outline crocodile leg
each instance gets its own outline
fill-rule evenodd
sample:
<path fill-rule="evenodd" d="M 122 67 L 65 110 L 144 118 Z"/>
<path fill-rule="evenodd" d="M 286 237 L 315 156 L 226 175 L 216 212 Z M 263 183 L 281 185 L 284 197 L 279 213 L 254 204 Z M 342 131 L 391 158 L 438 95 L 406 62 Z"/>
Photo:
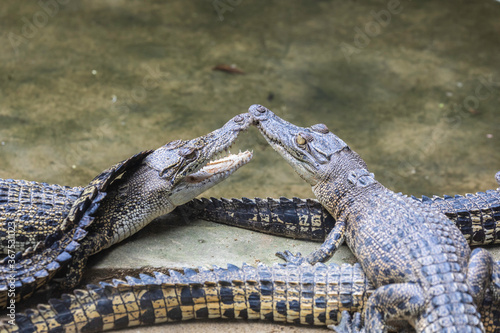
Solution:
<path fill-rule="evenodd" d="M 422 288 L 415 284 L 393 284 L 383 286 L 379 288 L 372 294 L 368 300 L 364 310 L 365 326 L 365 330 L 369 332 L 388 332 L 388 327 L 385 322 L 404 319 L 415 315 L 424 309 L 425 300 L 422 296 L 423 292 Z M 350 332 L 362 331 L 359 329 L 360 323 L 356 318 L 351 322 L 348 315 L 345 321 L 333 328 L 338 332 Z"/>
<path fill-rule="evenodd" d="M 495 301 L 500 301 L 500 263 L 494 262 L 493 257 L 490 252 L 482 248 L 478 248 L 472 251 L 468 267 L 467 279 L 467 283 L 471 289 L 471 293 L 476 304 L 482 303 L 486 291 L 489 287 Z"/>
<path fill-rule="evenodd" d="M 90 236 L 81 241 L 81 246 L 76 251 L 72 253 L 72 260 L 67 265 L 64 272 L 64 277 L 55 281 L 58 282 L 58 288 L 65 290 L 73 288 L 79 283 L 82 277 L 89 258 L 94 253 L 89 253 L 89 249 L 98 249 L 102 248 L 106 245 L 107 239 L 104 231 L 101 233 L 90 232 Z"/>
<path fill-rule="evenodd" d="M 327 327 L 331 329 L 338 333 L 360 333 L 364 332 L 362 325 L 361 317 L 361 313 L 357 312 L 353 314 L 353 319 L 348 311 L 343 311 L 341 320 L 338 325 L 330 325 Z"/>
<path fill-rule="evenodd" d="M 387 328 L 386 323 L 395 320 L 406 319 L 419 313 L 424 309 L 425 304 L 425 300 L 423 296 L 423 290 L 418 285 L 409 283 L 405 284 L 397 284 L 385 285 L 376 289 L 372 296 L 368 300 L 367 304 L 364 310 L 365 324 L 367 332 L 387 332 Z"/>
<path fill-rule="evenodd" d="M 344 220 L 339 219 L 336 224 L 334 228 L 328 235 L 322 245 L 316 250 L 310 254 L 306 258 L 302 257 L 301 252 L 294 255 L 289 251 L 280 252 L 276 253 L 276 255 L 287 262 L 296 264 L 300 264 L 305 261 L 310 264 L 314 264 L 318 262 L 325 262 L 329 260 L 344 241 L 345 235 L 346 225 Z"/>

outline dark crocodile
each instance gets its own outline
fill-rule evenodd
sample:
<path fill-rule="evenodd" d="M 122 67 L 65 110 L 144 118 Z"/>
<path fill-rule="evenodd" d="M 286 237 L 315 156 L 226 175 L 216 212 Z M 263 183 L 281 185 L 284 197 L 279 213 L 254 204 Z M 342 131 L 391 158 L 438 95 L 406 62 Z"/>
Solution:
<path fill-rule="evenodd" d="M 214 318 L 261 320 L 312 326 L 338 325 L 342 319 L 361 311 L 374 291 L 373 285 L 366 277 L 359 264 L 327 265 L 319 263 L 314 266 L 304 264 L 299 266 L 276 264 L 271 267 L 261 264 L 256 267 L 243 264 L 241 268 L 231 265 L 226 269 L 215 267 L 211 269 L 199 268 L 198 272 L 188 268 L 182 273 L 170 270 L 168 274 L 156 273 L 152 276 L 141 274 L 140 278 L 126 277 L 125 281 L 115 280 L 111 283 L 102 282 L 97 285 L 88 285 L 86 289 L 79 289 L 58 299 L 51 299 L 48 304 L 40 304 L 37 308 L 18 313 L 0 324 L 0 331 L 25 333 L 40 332 L 97 332 L 137 326 L 174 322 L 184 320 Z M 479 307 L 486 332 L 500 332 L 500 304 L 494 302 L 489 292 Z"/>
<path fill-rule="evenodd" d="M 287 252 L 281 254 L 289 262 L 321 262 L 330 258 L 344 239 L 359 262 L 368 278 L 376 289 L 364 307 L 365 330 L 369 332 L 386 332 L 388 323 L 399 320 L 405 320 L 419 332 L 485 332 L 476 305 L 482 303 L 486 289 L 491 287 L 497 301 L 500 294 L 500 266 L 494 265 L 492 255 L 484 249 L 475 249 L 472 253 L 464 237 L 459 230 L 446 216 L 430 206 L 391 191 L 375 180 L 363 160 L 323 124 L 314 125 L 309 128 L 299 127 L 283 120 L 261 105 L 253 105 L 249 109 L 261 133 L 272 146 L 312 188 L 313 192 L 321 203 L 338 222 L 319 249 L 305 258 Z M 358 325 L 345 322 L 337 331 L 358 331 Z"/>
<path fill-rule="evenodd" d="M 287 198 L 282 196 L 278 199 L 270 198 L 256 198 L 250 199 L 244 197 L 240 199 L 212 198 L 205 198 L 195 199 L 177 208 L 173 213 L 192 218 L 197 218 L 279 236 L 316 241 L 323 241 L 335 225 L 335 220 L 327 210 L 315 199 Z M 471 246 L 500 244 L 500 193 L 498 189 L 473 194 L 459 195 L 452 196 L 412 198 L 439 210 L 455 223 Z"/>
<path fill-rule="evenodd" d="M 0 268 L 0 307 L 5 307 L 7 303 L 27 298 L 38 288 L 46 283 L 65 265 L 64 274 L 61 280 L 61 288 L 72 288 L 78 283 L 89 256 L 117 243 L 138 231 L 155 218 L 165 214 L 223 180 L 251 159 L 251 152 L 246 152 L 229 156 L 213 162 L 209 161 L 227 150 L 242 131 L 246 130 L 251 123 L 249 114 L 242 114 L 233 118 L 221 128 L 206 135 L 189 141 L 175 140 L 157 149 L 139 154 L 107 170 L 93 180 L 71 206 L 62 223 L 34 248 L 15 253 L 15 242 L 4 260 Z M 30 182 L 5 180 L 0 187 L 3 193 L 1 205 L 4 223 L 15 225 L 20 235 L 32 233 L 31 226 L 46 225 L 51 218 L 55 222 L 54 212 L 60 212 L 60 208 L 68 206 L 74 195 L 51 196 L 51 200 L 46 200 L 46 193 L 60 193 L 61 187 Z"/>

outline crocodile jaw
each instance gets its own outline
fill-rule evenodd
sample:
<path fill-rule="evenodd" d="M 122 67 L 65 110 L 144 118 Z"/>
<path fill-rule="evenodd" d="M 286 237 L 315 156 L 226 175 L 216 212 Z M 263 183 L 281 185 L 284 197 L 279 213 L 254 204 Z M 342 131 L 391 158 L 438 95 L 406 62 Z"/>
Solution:
<path fill-rule="evenodd" d="M 205 191 L 226 179 L 242 166 L 248 163 L 253 158 L 253 153 L 249 151 L 245 151 L 238 154 L 231 154 L 225 157 L 208 162 L 203 168 L 198 171 L 187 176 L 171 189 L 170 202 L 176 206 L 186 203 Z"/>

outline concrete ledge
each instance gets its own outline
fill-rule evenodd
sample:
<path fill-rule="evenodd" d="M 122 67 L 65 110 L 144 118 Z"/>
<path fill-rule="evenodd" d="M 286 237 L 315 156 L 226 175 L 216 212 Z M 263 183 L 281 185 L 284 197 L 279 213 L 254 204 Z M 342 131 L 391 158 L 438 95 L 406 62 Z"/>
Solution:
<path fill-rule="evenodd" d="M 168 218 L 154 220 L 151 224 L 129 239 L 93 257 L 90 262 L 88 273 L 105 270 L 133 270 L 145 267 L 159 267 L 179 269 L 186 267 L 195 268 L 199 266 L 208 266 L 216 265 L 225 267 L 229 263 L 239 266 L 244 262 L 255 266 L 259 261 L 269 265 L 283 261 L 274 255 L 278 251 L 289 250 L 307 255 L 318 247 L 321 243 L 290 239 L 223 225 L 201 220 L 192 221 L 188 224 Z M 355 258 L 346 246 L 342 246 L 331 261 L 338 263 L 355 263 Z"/>

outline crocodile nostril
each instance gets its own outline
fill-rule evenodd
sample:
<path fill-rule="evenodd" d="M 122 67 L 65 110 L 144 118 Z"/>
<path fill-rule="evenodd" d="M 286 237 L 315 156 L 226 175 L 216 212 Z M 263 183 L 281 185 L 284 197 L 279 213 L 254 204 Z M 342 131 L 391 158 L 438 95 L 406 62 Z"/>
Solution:
<path fill-rule="evenodd" d="M 265 113 L 267 109 L 263 106 L 261 105 L 259 105 L 256 109 L 257 111 L 261 113 Z"/>
<path fill-rule="evenodd" d="M 245 118 L 241 115 L 238 115 L 233 118 L 236 123 L 241 123 L 244 119 Z"/>
<path fill-rule="evenodd" d="M 250 114 L 257 118 L 261 120 L 269 115 L 268 111 L 270 111 L 267 108 L 259 104 L 254 104 L 250 106 L 248 110 Z"/>

